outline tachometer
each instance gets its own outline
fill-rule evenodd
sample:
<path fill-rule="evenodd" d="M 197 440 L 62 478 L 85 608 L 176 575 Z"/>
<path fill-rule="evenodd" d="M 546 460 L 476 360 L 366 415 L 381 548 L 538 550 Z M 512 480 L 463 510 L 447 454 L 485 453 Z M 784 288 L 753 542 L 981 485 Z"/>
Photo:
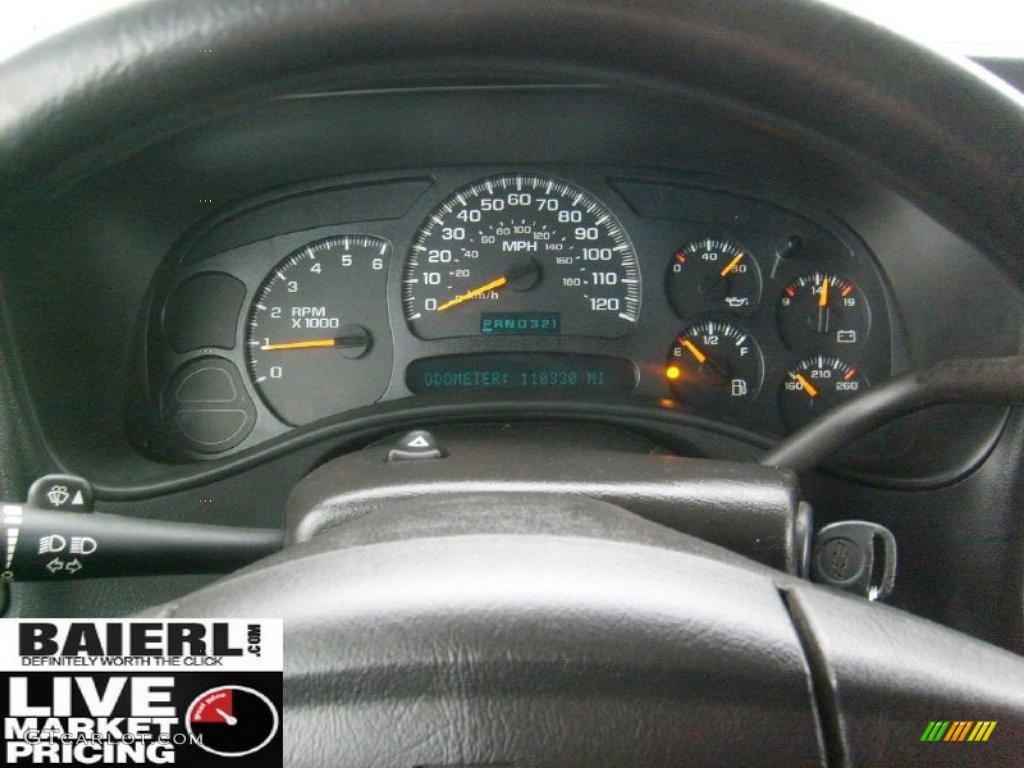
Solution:
<path fill-rule="evenodd" d="M 391 373 L 392 349 L 386 309 L 385 282 L 392 247 L 387 241 L 368 236 L 344 235 L 315 242 L 282 260 L 269 274 L 257 292 L 249 313 L 247 332 L 247 363 L 253 380 L 266 405 L 288 424 L 301 425 L 377 399 L 385 390 Z"/>
<path fill-rule="evenodd" d="M 567 182 L 539 175 L 510 174 L 484 179 L 458 192 L 433 211 L 417 233 L 403 270 L 403 306 L 411 330 L 423 340 L 484 334 L 555 334 L 611 338 L 625 335 L 637 324 L 641 303 L 641 277 L 636 255 L 627 233 L 611 211 L 589 193 Z"/>

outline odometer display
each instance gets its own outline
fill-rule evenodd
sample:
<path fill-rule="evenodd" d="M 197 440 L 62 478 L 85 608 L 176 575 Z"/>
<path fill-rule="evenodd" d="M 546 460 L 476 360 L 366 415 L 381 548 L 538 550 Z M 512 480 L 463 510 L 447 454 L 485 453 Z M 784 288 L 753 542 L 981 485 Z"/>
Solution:
<path fill-rule="evenodd" d="M 481 320 L 486 315 L 559 317 L 557 334 L 615 338 L 630 332 L 639 318 L 641 299 L 640 272 L 633 246 L 617 218 L 601 203 L 580 188 L 556 179 L 536 175 L 510 174 L 482 180 L 456 193 L 432 212 L 417 233 L 403 271 L 403 306 L 411 330 L 422 339 L 479 335 L 489 326 Z"/>
<path fill-rule="evenodd" d="M 631 362 L 619 358 L 590 355 L 568 355 L 548 353 L 500 353 L 496 354 L 473 354 L 446 356 L 415 360 L 407 369 L 406 380 L 410 390 L 417 394 L 483 392 L 516 390 L 554 393 L 563 392 L 580 394 L 588 392 L 630 392 L 636 387 L 637 371 Z"/>

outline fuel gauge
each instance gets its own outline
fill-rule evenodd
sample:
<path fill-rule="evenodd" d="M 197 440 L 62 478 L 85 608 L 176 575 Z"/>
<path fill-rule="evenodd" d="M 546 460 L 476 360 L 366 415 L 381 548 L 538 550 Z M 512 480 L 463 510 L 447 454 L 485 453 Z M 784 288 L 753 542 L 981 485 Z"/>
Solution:
<path fill-rule="evenodd" d="M 717 410 L 738 408 L 752 401 L 760 390 L 764 369 L 763 358 L 760 348 L 750 333 L 731 323 L 718 320 L 707 320 L 686 328 L 676 339 L 669 352 L 666 376 L 678 399 L 704 409 Z"/>

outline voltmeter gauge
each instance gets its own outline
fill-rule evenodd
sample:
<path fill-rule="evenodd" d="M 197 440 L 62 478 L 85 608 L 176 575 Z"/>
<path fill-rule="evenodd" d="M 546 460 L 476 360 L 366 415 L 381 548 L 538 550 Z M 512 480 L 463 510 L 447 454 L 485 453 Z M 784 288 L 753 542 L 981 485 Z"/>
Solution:
<path fill-rule="evenodd" d="M 669 351 L 666 376 L 678 399 L 706 410 L 738 410 L 756 398 L 763 380 L 764 365 L 761 350 L 751 334 L 732 323 L 719 320 L 707 320 L 688 327 L 679 334 Z"/>
<path fill-rule="evenodd" d="M 856 347 L 864 341 L 869 331 L 870 314 L 867 300 L 853 282 L 835 273 L 816 271 L 797 278 L 785 286 L 779 300 L 778 319 L 780 334 L 788 346 L 796 351 L 820 348 L 825 344 L 833 344 L 842 348 Z"/>
<path fill-rule="evenodd" d="M 685 317 L 704 312 L 717 311 L 746 314 L 753 310 L 761 300 L 762 278 L 758 263 L 750 251 L 730 240 L 706 238 L 688 244 L 676 252 L 670 261 L 666 276 L 666 288 L 670 302 L 678 315 Z"/>
<path fill-rule="evenodd" d="M 818 355 L 802 361 L 794 368 L 788 372 L 782 386 L 780 397 L 781 414 L 783 421 L 789 429 L 796 430 L 812 421 L 823 413 L 856 396 L 870 386 L 868 379 L 858 367 L 849 364 L 835 356 Z"/>

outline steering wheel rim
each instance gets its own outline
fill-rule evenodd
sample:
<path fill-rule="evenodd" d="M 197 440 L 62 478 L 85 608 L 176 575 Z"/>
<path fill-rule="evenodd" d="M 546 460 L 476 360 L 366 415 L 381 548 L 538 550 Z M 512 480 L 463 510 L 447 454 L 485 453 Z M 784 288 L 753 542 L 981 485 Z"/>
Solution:
<path fill-rule="evenodd" d="M 814 0 L 767 0 L 754 4 L 740 0 L 619 0 L 477 3 L 456 1 L 376 0 L 160 0 L 132 7 L 48 41 L 1 65 L 4 87 L 0 110 L 0 159 L 4 197 L 14 197 L 132 151 L 156 134 L 196 117 L 207 105 L 287 93 L 308 77 L 328 78 L 339 88 L 401 82 L 387 67 L 397 61 L 419 72 L 435 63 L 431 78 L 444 79 L 444 63 L 501 56 L 551 69 L 573 69 L 620 82 L 634 81 L 693 91 L 800 129 L 889 173 L 910 195 L 1021 275 L 1024 195 L 1024 98 L 978 67 L 946 57 Z M 693 558 L 672 556 L 681 585 L 689 569 L 709 570 Z M 586 594 L 581 562 L 572 598 Z M 479 556 L 450 541 L 466 563 Z M 223 612 L 236 603 L 215 603 L 210 609 Z M 607 544 L 611 556 L 630 545 Z M 709 584 L 725 572 L 711 567 Z M 546 562 L 557 562 L 561 553 L 551 552 Z M 772 593 L 767 577 L 758 588 Z M 521 572 L 511 560 L 508 575 Z"/>
<path fill-rule="evenodd" d="M 117 138 L 144 141 L 183 105 L 228 104 L 242 93 L 280 94 L 294 87 L 296 76 L 331 74 L 331 81 L 339 88 L 395 82 L 387 67 L 425 65 L 434 80 L 445 77 L 442 62 L 496 56 L 549 66 L 555 64 L 681 87 L 748 108 L 807 130 L 893 174 L 908 193 L 976 243 L 991 250 L 1020 275 L 1024 230 L 1019 214 L 1024 201 L 1024 96 L 978 66 L 938 53 L 816 0 L 767 0 L 754 4 L 736 0 L 617 0 L 492 3 L 353 0 L 343 3 L 301 0 L 152 0 L 100 19 L 52 39 L 4 63 L 0 75 L 6 84 L 0 108 L 0 157 L 5 168 L 4 191 L 13 194 L 81 155 L 81 148 L 111 147 Z"/>

